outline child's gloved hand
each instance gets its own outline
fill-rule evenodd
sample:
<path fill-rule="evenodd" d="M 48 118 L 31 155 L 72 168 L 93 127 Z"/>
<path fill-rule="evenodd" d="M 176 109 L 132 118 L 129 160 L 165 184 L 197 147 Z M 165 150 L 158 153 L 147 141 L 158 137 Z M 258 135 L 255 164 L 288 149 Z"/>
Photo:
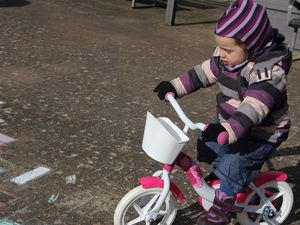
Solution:
<path fill-rule="evenodd" d="M 216 124 L 210 123 L 205 129 L 202 134 L 203 140 L 205 142 L 216 142 L 220 144 L 227 144 L 228 142 L 228 134 L 224 127 L 220 124 Z"/>
<path fill-rule="evenodd" d="M 155 87 L 153 91 L 156 92 L 157 92 L 157 96 L 158 96 L 160 100 L 164 100 L 165 99 L 165 95 L 169 92 L 175 93 L 174 94 L 175 96 L 173 97 L 178 98 L 178 95 L 175 88 L 174 87 L 171 83 L 172 82 L 167 81 L 163 81 L 161 82 Z"/>

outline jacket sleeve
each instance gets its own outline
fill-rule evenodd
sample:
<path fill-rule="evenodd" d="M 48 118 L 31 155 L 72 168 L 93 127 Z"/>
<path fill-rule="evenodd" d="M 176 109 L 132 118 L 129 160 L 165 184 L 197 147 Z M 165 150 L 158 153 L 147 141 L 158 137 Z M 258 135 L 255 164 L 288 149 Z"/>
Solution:
<path fill-rule="evenodd" d="M 245 93 L 244 99 L 231 118 L 221 124 L 225 127 L 225 128 L 229 134 L 229 143 L 233 143 L 248 132 L 254 127 L 261 123 L 266 117 L 274 105 L 286 96 L 286 75 L 284 70 L 280 66 L 275 65 L 271 71 L 266 71 L 266 73 L 258 74 L 252 72 L 250 75 L 250 80 L 249 85 Z"/>
<path fill-rule="evenodd" d="M 179 97 L 192 93 L 203 87 L 208 87 L 216 83 L 217 80 L 215 72 L 212 71 L 213 65 L 212 65 L 214 62 L 213 57 L 219 54 L 218 48 L 216 48 L 212 58 L 205 61 L 201 64 L 199 64 L 195 66 L 190 70 L 189 71 L 184 73 L 177 78 L 173 79 L 171 82 L 172 84 L 175 88 Z"/>

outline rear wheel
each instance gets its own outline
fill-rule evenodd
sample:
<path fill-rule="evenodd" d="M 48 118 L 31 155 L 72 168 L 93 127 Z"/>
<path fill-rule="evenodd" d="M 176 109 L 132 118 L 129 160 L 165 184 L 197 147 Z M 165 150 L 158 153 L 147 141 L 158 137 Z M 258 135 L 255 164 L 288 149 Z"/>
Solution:
<path fill-rule="evenodd" d="M 272 203 L 276 210 L 275 214 L 267 219 L 265 219 L 263 215 L 263 211 L 257 212 L 259 209 L 263 208 L 264 204 L 263 200 L 255 193 L 253 192 L 248 196 L 244 203 L 245 208 L 242 213 L 237 213 L 237 219 L 241 225 L 265 225 L 272 224 L 267 220 L 271 220 L 273 224 L 277 225 L 283 223 L 288 216 L 292 208 L 293 204 L 293 193 L 288 183 L 284 182 L 277 181 L 273 181 L 263 184 L 258 187 Z"/>
<path fill-rule="evenodd" d="M 150 225 L 150 223 L 146 222 L 146 216 L 154 206 L 162 192 L 162 188 L 153 188 L 145 189 L 140 185 L 129 192 L 122 198 L 117 207 L 114 214 L 114 225 Z M 153 224 L 158 225 L 171 225 L 175 219 L 177 211 L 176 202 L 176 198 L 170 193 L 169 193 L 162 207 L 156 220 Z"/>

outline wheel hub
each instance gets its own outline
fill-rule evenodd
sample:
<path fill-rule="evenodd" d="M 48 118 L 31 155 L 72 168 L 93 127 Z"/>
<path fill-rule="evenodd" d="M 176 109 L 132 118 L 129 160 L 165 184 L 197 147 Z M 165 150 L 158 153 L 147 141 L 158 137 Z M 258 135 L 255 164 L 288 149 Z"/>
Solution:
<path fill-rule="evenodd" d="M 263 211 L 263 218 L 265 221 L 266 222 L 270 225 L 275 225 L 275 224 L 271 219 L 275 217 L 276 213 L 275 212 L 270 206 L 266 206 Z"/>

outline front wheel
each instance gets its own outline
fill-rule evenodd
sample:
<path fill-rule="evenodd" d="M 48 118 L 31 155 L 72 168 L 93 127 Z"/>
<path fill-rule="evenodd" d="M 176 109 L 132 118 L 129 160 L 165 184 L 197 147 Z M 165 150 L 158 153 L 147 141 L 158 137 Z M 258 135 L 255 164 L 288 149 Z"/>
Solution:
<path fill-rule="evenodd" d="M 114 214 L 114 225 L 148 225 L 151 224 L 145 221 L 146 216 L 154 206 L 162 192 L 162 188 L 153 188 L 145 189 L 140 185 L 129 192 L 122 198 L 117 207 Z M 154 224 L 157 225 L 171 225 L 175 219 L 177 211 L 176 202 L 176 198 L 170 193 L 169 193 L 164 203 Z"/>
<path fill-rule="evenodd" d="M 237 214 L 237 219 L 241 225 L 259 225 L 276 224 L 274 225 L 282 224 L 289 214 L 292 208 L 293 204 L 293 193 L 288 183 L 279 181 L 272 181 L 261 185 L 258 187 L 265 195 L 271 202 L 276 209 L 274 215 L 266 220 L 263 215 L 263 211 L 258 211 L 263 208 L 264 204 L 263 200 L 254 192 L 249 195 L 243 204 L 244 204 L 245 208 L 243 212 Z M 271 222 L 267 221 L 270 220 Z"/>

